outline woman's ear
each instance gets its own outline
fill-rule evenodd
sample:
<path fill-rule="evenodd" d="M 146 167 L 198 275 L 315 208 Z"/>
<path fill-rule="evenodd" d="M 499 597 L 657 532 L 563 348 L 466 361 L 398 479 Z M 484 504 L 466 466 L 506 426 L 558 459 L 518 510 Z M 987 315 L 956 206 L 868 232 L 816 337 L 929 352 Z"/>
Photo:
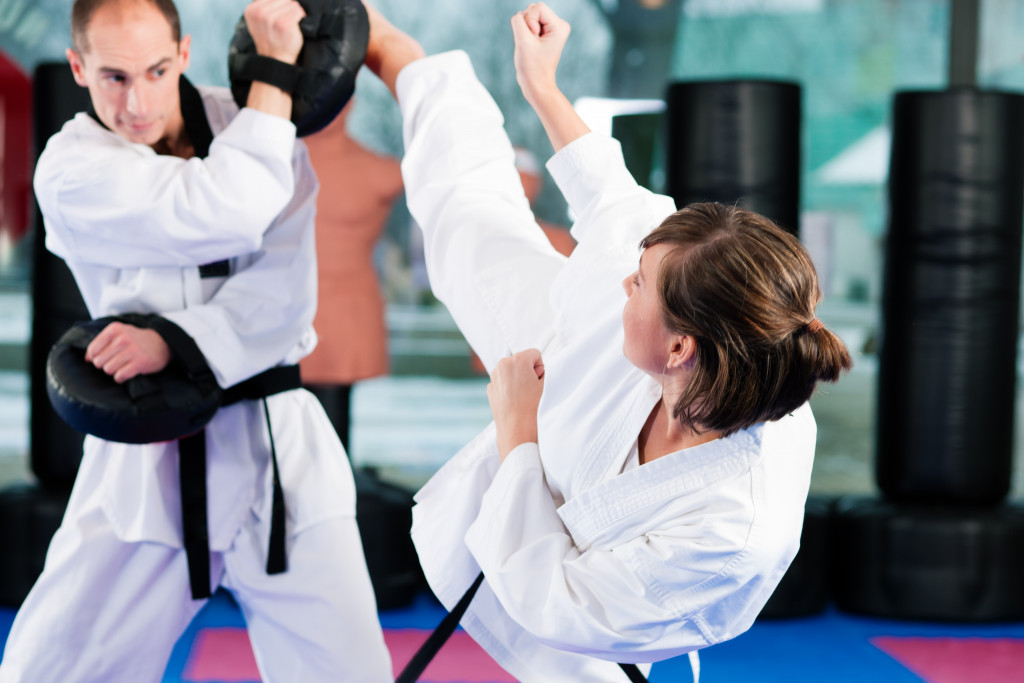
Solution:
<path fill-rule="evenodd" d="M 690 335 L 683 334 L 672 337 L 668 360 L 666 364 L 666 368 L 676 368 L 690 365 L 696 357 L 697 346 L 695 338 Z"/>

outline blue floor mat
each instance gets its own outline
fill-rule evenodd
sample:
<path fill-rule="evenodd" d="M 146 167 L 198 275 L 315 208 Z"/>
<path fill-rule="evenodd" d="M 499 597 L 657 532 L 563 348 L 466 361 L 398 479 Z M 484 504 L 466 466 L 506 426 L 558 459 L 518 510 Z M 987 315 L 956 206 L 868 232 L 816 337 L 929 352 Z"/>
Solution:
<path fill-rule="evenodd" d="M 948 638 L 982 640 L 1012 639 L 1021 643 L 1020 651 L 1024 651 L 1024 623 L 990 624 L 947 624 L 924 622 L 906 622 L 860 617 L 830 609 L 821 615 L 799 619 L 758 621 L 748 632 L 733 640 L 701 651 L 701 683 L 802 683 L 865 683 L 930 683 L 947 678 L 916 674 L 870 641 L 874 638 Z M 243 628 L 244 620 L 229 594 L 219 590 L 193 622 L 176 646 L 167 667 L 162 683 L 188 683 L 182 679 L 194 639 L 202 629 Z M 386 629 L 422 629 L 425 635 L 444 615 L 444 610 L 430 595 L 423 593 L 409 607 L 381 612 L 381 624 Z M 650 678 L 651 683 L 684 683 L 691 680 L 687 658 L 682 657 L 654 665 Z M 5 640 L 14 616 L 14 610 L 0 608 L 0 639 Z M 1010 683 L 1006 680 L 986 683 Z"/>

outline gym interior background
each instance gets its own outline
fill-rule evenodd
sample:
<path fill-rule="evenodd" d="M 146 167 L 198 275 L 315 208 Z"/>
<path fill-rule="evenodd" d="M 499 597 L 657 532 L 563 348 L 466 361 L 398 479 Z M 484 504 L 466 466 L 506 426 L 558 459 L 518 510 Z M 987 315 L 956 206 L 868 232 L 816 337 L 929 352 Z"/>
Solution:
<path fill-rule="evenodd" d="M 811 493 L 821 497 L 905 495 L 905 482 L 891 480 L 881 492 L 877 473 L 879 381 L 885 325 L 887 269 L 905 265 L 889 263 L 890 216 L 897 213 L 891 198 L 890 160 L 900 122 L 894 111 L 897 94 L 972 86 L 1016 98 L 1024 91 L 1024 2 L 1009 0 L 549 0 L 574 27 L 559 74 L 563 88 L 595 126 L 620 134 L 639 183 L 667 193 L 673 173 L 666 151 L 670 144 L 671 86 L 697 82 L 769 82 L 797 87 L 796 109 L 779 123 L 795 143 L 770 159 L 795 174 L 788 201 L 796 207 L 799 234 L 815 259 L 826 297 L 818 316 L 844 338 L 856 358 L 853 371 L 813 399 L 820 435 Z M 473 369 L 470 352 L 442 306 L 430 296 L 407 210 L 399 203 L 376 254 L 387 297 L 392 375 L 358 384 L 353 399 L 352 459 L 404 485 L 415 487 L 489 421 L 484 378 Z M 38 67 L 61 61 L 68 42 L 68 0 L 0 0 L 0 191 L 0 487 L 33 480 L 31 411 L 50 409 L 31 400 L 30 352 L 34 312 L 33 271 L 38 247 L 29 182 L 35 152 L 31 130 L 31 81 Z M 505 114 L 512 141 L 546 159 L 551 148 L 515 84 L 508 19 L 523 3 L 510 0 L 376 0 L 375 5 L 432 51 L 465 48 Z M 184 30 L 193 35 L 192 81 L 226 85 L 227 45 L 245 1 L 178 0 Z M 355 137 L 376 151 L 401 155 L 398 110 L 372 74 L 360 76 L 350 127 Z M 1014 502 L 1024 490 L 1022 400 L 1016 398 L 1006 428 L 1005 454 L 982 452 L 952 458 L 1007 460 L 1005 501 Z M 944 388 L 938 409 L 927 412 L 937 430 L 955 421 L 980 396 Z M 536 208 L 539 217 L 554 223 L 570 223 L 553 183 L 548 182 Z M 1020 209 L 1005 228 L 1018 235 L 1011 258 L 1012 306 L 1019 311 Z M 995 357 L 1005 378 L 1020 375 L 1019 329 L 1012 327 L 1012 351 Z M 736 140 L 748 134 L 778 139 L 755 112 L 737 123 Z M 1008 133 L 980 155 L 1001 154 L 1024 162 L 1024 148 L 1007 148 Z M 971 339 L 989 330 L 979 323 L 946 331 Z M 913 422 L 898 411 L 915 407 L 887 405 L 895 421 Z M 980 502 L 987 505 L 1005 502 L 998 491 Z M 910 363 L 917 349 L 889 362 Z M 700 104 L 692 98 L 676 106 L 686 111 Z M 911 120 L 902 124 L 907 131 L 925 128 Z M 1009 386 L 1015 398 L 1021 382 Z"/>

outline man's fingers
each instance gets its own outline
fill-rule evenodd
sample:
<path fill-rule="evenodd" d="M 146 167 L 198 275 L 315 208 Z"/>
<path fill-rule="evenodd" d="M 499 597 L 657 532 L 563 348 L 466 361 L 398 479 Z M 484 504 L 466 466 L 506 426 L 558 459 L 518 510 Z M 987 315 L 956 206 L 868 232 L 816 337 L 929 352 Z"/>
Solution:
<path fill-rule="evenodd" d="M 130 362 L 128 362 L 118 368 L 115 372 L 111 374 L 115 382 L 119 384 L 131 379 L 140 374 L 137 366 Z"/>
<path fill-rule="evenodd" d="M 110 360 L 113 355 L 117 353 L 120 347 L 115 329 L 110 331 L 110 325 L 91 341 L 86 350 L 85 361 L 93 363 L 96 367 L 101 368 Z"/>
<path fill-rule="evenodd" d="M 121 352 L 112 355 L 101 364 L 96 362 L 96 366 L 101 369 L 107 374 L 113 376 L 115 380 L 119 382 L 124 380 L 118 380 L 118 373 L 122 374 L 127 371 L 131 358 L 130 354 Z"/>
<path fill-rule="evenodd" d="M 108 325 L 101 330 L 93 339 L 86 348 L 85 359 L 88 362 L 94 362 L 98 356 L 106 351 L 111 342 L 115 337 L 119 323 L 114 322 Z"/>

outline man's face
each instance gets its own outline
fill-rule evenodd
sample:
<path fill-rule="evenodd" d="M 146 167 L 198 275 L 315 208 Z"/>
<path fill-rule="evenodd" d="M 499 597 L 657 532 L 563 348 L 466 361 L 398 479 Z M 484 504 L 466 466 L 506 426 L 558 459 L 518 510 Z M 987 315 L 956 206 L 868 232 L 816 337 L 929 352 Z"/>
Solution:
<path fill-rule="evenodd" d="M 87 42 L 81 54 L 71 49 L 66 52 L 77 84 L 88 88 L 93 106 L 99 119 L 110 129 L 130 142 L 153 146 L 167 138 L 178 138 L 183 127 L 178 86 L 180 75 L 188 68 L 190 40 L 186 35 L 179 43 L 174 40 L 170 24 L 154 5 L 146 2 L 127 1 L 107 3 L 95 12 L 86 29 Z"/>

